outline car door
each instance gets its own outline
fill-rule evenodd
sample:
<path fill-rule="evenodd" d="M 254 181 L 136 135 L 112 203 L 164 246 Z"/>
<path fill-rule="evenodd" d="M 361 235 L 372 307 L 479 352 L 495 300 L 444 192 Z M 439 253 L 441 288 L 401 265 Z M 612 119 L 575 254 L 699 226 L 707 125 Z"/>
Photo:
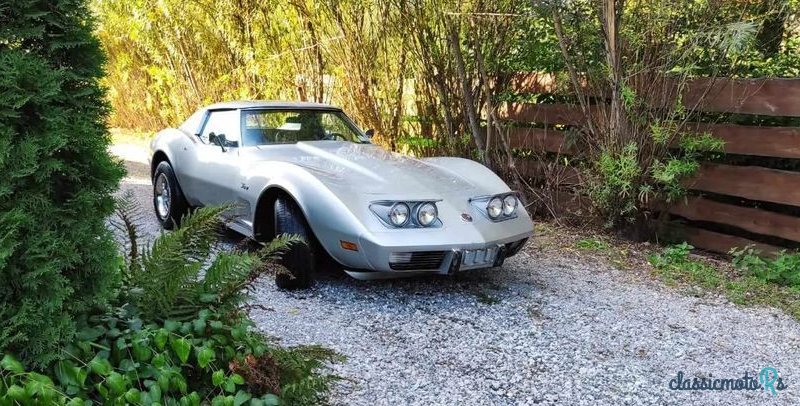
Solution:
<path fill-rule="evenodd" d="M 192 190 L 188 193 L 205 206 L 236 202 L 240 183 L 239 157 L 240 133 L 240 111 L 235 109 L 209 111 L 199 136 L 201 142 L 197 144 L 195 159 L 185 173 L 188 186 Z M 224 137 L 226 141 L 223 145 L 216 140 Z"/>

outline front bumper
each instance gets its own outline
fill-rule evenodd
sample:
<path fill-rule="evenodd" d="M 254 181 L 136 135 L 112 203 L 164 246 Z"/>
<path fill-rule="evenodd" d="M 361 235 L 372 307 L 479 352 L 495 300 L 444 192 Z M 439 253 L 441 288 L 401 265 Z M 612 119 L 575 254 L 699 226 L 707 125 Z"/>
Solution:
<path fill-rule="evenodd" d="M 532 231 L 508 236 L 501 239 L 471 243 L 460 243 L 456 242 L 448 244 L 382 245 L 366 239 L 360 239 L 359 244 L 363 254 L 366 266 L 348 270 L 360 272 L 385 273 L 397 276 L 424 274 L 452 274 L 464 271 L 489 268 L 501 266 L 506 259 L 514 255 L 521 249 L 532 234 Z M 381 277 L 390 277 L 390 275 L 384 275 Z"/>

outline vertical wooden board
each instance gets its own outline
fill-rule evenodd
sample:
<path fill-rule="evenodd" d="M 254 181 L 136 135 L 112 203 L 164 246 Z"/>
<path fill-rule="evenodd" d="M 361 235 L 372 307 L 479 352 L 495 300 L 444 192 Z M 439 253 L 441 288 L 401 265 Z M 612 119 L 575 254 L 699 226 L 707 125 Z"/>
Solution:
<path fill-rule="evenodd" d="M 800 217 L 796 217 L 754 208 L 731 205 L 697 197 L 690 197 L 684 202 L 669 207 L 669 213 L 696 221 L 704 221 L 734 226 L 753 233 L 777 237 L 800 242 Z"/>
<path fill-rule="evenodd" d="M 800 78 L 785 79 L 781 78 L 759 79 L 700 78 L 699 78 L 689 81 L 683 100 L 685 106 L 692 108 L 696 105 L 701 111 L 714 112 L 728 112 L 733 113 L 800 117 Z"/>
<path fill-rule="evenodd" d="M 777 203 L 795 206 L 800 206 L 800 173 L 796 172 L 772 169 L 754 166 L 735 166 L 709 163 L 702 166 L 695 177 L 685 182 L 685 186 L 692 189 L 726 195 L 742 197 L 747 199 Z"/>

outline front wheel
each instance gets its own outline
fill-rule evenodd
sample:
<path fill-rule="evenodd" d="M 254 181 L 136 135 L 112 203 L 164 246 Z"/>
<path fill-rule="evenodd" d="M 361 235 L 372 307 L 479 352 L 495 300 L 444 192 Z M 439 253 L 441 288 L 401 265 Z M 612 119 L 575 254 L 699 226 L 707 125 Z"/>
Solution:
<path fill-rule="evenodd" d="M 289 290 L 309 288 L 313 283 L 313 277 L 315 265 L 315 253 L 312 247 L 313 235 L 302 213 L 296 203 L 290 199 L 284 197 L 280 197 L 275 201 L 274 214 L 275 235 L 286 234 L 298 235 L 305 239 L 306 244 L 292 244 L 281 258 L 281 263 L 289 272 L 279 272 L 275 277 L 277 288 Z"/>
<path fill-rule="evenodd" d="M 171 230 L 179 226 L 181 220 L 188 210 L 188 205 L 180 189 L 172 167 L 168 162 L 164 161 L 158 164 L 153 176 L 153 202 L 156 215 L 159 221 L 164 229 Z"/>

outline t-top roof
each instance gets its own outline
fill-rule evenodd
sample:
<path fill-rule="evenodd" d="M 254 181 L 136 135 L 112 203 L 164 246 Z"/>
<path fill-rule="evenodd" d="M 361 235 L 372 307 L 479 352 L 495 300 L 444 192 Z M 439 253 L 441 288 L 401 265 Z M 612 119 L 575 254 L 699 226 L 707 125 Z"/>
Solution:
<path fill-rule="evenodd" d="M 241 100 L 239 101 L 232 101 L 216 103 L 206 107 L 207 110 L 224 109 L 246 109 L 269 108 L 305 109 L 331 109 L 340 110 L 339 108 L 328 104 L 307 102 L 275 101 Z"/>

